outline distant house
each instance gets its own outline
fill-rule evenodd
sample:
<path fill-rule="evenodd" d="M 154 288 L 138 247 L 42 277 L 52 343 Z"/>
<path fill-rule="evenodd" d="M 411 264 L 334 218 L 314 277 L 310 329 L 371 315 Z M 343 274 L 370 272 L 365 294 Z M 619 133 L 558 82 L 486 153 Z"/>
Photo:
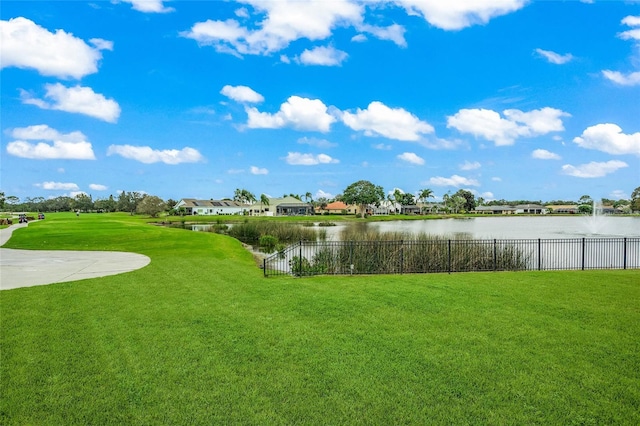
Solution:
<path fill-rule="evenodd" d="M 536 204 L 524 204 L 515 206 L 515 214 L 546 214 L 550 211 L 544 206 Z"/>
<path fill-rule="evenodd" d="M 268 203 L 257 202 L 251 205 L 248 213 L 255 216 L 283 216 L 306 215 L 310 215 L 314 212 L 313 207 L 311 204 L 303 202 L 295 197 L 287 196 L 288 197 L 274 198 L 268 198 Z"/>
<path fill-rule="evenodd" d="M 491 206 L 480 206 L 476 207 L 473 211 L 474 213 L 485 214 L 516 214 L 516 208 L 512 206 L 504 205 L 493 205 Z"/>
<path fill-rule="evenodd" d="M 400 209 L 401 214 L 410 215 L 420 214 L 421 212 L 421 208 L 417 205 L 402 205 Z"/>
<path fill-rule="evenodd" d="M 547 205 L 546 207 L 550 212 L 558 214 L 576 214 L 579 212 L 578 207 L 577 205 Z"/>
<path fill-rule="evenodd" d="M 177 210 L 184 209 L 186 215 L 241 215 L 249 211 L 249 206 L 232 200 L 208 200 L 186 199 L 181 199 L 174 208 Z"/>
<path fill-rule="evenodd" d="M 349 206 L 347 206 L 344 202 L 340 201 L 334 201 L 334 202 L 327 204 L 325 208 L 321 211 L 322 213 L 331 214 L 344 214 L 349 213 Z"/>

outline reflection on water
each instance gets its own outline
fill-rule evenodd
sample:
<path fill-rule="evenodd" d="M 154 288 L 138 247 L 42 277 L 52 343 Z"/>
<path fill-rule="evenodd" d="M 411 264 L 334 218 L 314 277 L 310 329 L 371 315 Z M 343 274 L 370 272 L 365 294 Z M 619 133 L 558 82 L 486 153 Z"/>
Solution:
<path fill-rule="evenodd" d="M 524 216 L 520 217 L 482 217 L 463 219 L 420 220 L 404 221 L 372 222 L 355 222 L 345 223 L 337 222 L 338 226 L 327 228 L 328 239 L 339 240 L 341 232 L 348 227 L 359 232 L 405 232 L 414 234 L 423 233 L 449 237 L 453 239 L 461 238 L 484 239 L 524 239 L 539 238 L 544 239 L 567 238 L 640 237 L 640 217 L 626 217 L 604 216 L 598 217 L 597 227 L 593 226 L 593 218 L 584 216 L 543 216 L 539 217 Z"/>

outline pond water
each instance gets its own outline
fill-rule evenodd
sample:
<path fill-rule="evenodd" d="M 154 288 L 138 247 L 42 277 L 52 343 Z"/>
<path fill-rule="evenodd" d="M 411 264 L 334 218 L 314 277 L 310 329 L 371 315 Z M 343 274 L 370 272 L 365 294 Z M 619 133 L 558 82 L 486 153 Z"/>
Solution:
<path fill-rule="evenodd" d="M 629 237 L 640 237 L 640 217 L 590 216 L 524 216 L 504 217 L 484 217 L 457 219 L 419 220 L 376 222 L 337 222 L 335 226 L 326 228 L 329 240 L 339 240 L 341 231 L 350 226 L 364 231 L 423 233 L 454 238 L 489 239 L 559 239 L 582 238 Z"/>

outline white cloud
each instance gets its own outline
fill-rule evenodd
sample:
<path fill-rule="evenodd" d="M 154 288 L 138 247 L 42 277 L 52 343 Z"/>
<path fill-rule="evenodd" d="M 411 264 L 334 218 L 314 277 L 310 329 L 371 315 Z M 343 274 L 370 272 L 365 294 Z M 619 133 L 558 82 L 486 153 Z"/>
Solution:
<path fill-rule="evenodd" d="M 405 152 L 405 153 L 398 155 L 397 158 L 412 164 L 419 165 L 423 165 L 425 164 L 425 160 L 414 153 L 410 152 Z"/>
<path fill-rule="evenodd" d="M 630 198 L 627 193 L 623 190 L 613 190 L 609 195 L 610 198 L 613 199 L 617 199 L 619 200 L 624 199 L 628 199 Z"/>
<path fill-rule="evenodd" d="M 93 184 L 93 183 L 89 185 L 89 187 L 90 189 L 96 191 L 104 191 L 108 189 L 108 187 L 104 185 L 100 184 Z"/>
<path fill-rule="evenodd" d="M 226 172 L 229 174 L 241 174 L 245 172 L 245 170 L 243 169 L 230 169 Z"/>
<path fill-rule="evenodd" d="M 582 178 L 593 178 L 602 177 L 608 174 L 613 173 L 622 168 L 628 167 L 628 164 L 624 162 L 615 160 L 604 162 L 592 162 L 576 166 L 568 164 L 562 166 L 562 172 L 567 175 Z"/>
<path fill-rule="evenodd" d="M 63 78 L 72 78 L 79 79 L 86 75 L 97 72 L 99 62 L 102 58 L 101 49 L 112 49 L 112 43 L 99 39 L 91 39 L 95 47 L 91 47 L 81 39 L 75 37 L 71 34 L 59 29 L 53 33 L 25 18 L 19 17 L 5 21 L 0 21 L 0 64 L 0 68 L 11 67 L 16 67 L 24 69 L 36 69 L 41 75 Z"/>
<path fill-rule="evenodd" d="M 321 198 L 332 199 L 334 198 L 334 195 L 330 193 L 326 192 L 322 190 L 318 190 L 314 196 L 315 201 L 316 200 Z"/>
<path fill-rule="evenodd" d="M 260 168 L 255 166 L 251 166 L 250 170 L 251 174 L 256 175 L 264 175 L 268 174 L 268 169 L 264 168 Z"/>
<path fill-rule="evenodd" d="M 518 10 L 526 4 L 526 0 L 488 0 L 480 1 L 458 0 L 450 0 L 446 1 L 438 0 L 394 0 L 393 2 L 398 5 L 405 8 L 410 15 L 416 15 L 421 16 L 432 25 L 441 29 L 448 30 L 459 30 L 477 24 L 485 24 L 495 17 L 504 15 Z"/>
<path fill-rule="evenodd" d="M 125 2 L 132 4 L 132 9 L 145 13 L 167 13 L 172 12 L 176 9 L 173 8 L 164 6 L 164 5 L 162 0 L 121 0 Z"/>
<path fill-rule="evenodd" d="M 86 136 L 79 131 L 64 134 L 46 125 L 35 125 L 24 128 L 15 128 L 11 133 L 12 137 L 18 139 L 7 144 L 7 152 L 11 155 L 24 158 L 33 159 L 61 159 L 94 160 L 95 156 L 90 142 L 86 141 Z M 36 144 L 27 141 L 38 141 Z"/>
<path fill-rule="evenodd" d="M 466 178 L 458 175 L 453 175 L 449 178 L 443 177 L 433 177 L 429 179 L 428 184 L 436 186 L 451 186 L 455 187 L 470 186 L 480 186 L 480 184 L 477 180 L 473 179 Z"/>
<path fill-rule="evenodd" d="M 604 70 L 602 72 L 605 78 L 617 84 L 624 86 L 631 86 L 640 85 L 640 72 L 631 72 L 627 74 L 624 74 L 618 71 Z"/>
<path fill-rule="evenodd" d="M 358 34 L 354 36 L 351 39 L 352 42 L 364 42 L 368 40 L 366 36 L 363 34 Z"/>
<path fill-rule="evenodd" d="M 49 181 L 44 183 L 35 184 L 35 186 L 41 188 L 45 190 L 53 190 L 74 191 L 79 191 L 79 186 L 74 183 L 66 183 Z"/>
<path fill-rule="evenodd" d="M 474 170 L 481 168 L 481 164 L 478 162 L 473 162 L 465 161 L 464 163 L 459 165 L 460 169 L 465 171 Z"/>
<path fill-rule="evenodd" d="M 501 182 L 502 180 L 502 178 L 498 177 L 492 177 L 491 180 L 495 182 Z"/>
<path fill-rule="evenodd" d="M 336 49 L 331 46 L 326 47 L 320 46 L 310 50 L 306 49 L 303 52 L 296 60 L 300 63 L 306 65 L 333 66 L 340 66 L 342 63 L 348 56 L 346 52 Z"/>
<path fill-rule="evenodd" d="M 257 24 L 258 29 L 250 29 L 241 25 L 237 20 L 215 21 L 209 20 L 194 24 L 190 30 L 182 32 L 182 36 L 196 40 L 201 45 L 209 45 L 221 52 L 239 54 L 268 54 L 282 50 L 292 41 L 304 38 L 313 41 L 328 39 L 334 28 L 351 26 L 362 22 L 363 6 L 349 0 L 334 0 L 329 2 L 322 0 L 299 1 L 295 0 L 244 0 L 253 7 L 255 13 L 265 18 Z"/>
<path fill-rule="evenodd" d="M 300 144 L 304 144 L 320 148 L 330 148 L 338 146 L 338 144 L 336 143 L 331 142 L 325 139 L 303 137 L 296 140 Z"/>
<path fill-rule="evenodd" d="M 51 102 L 31 97 L 28 93 L 22 91 L 22 103 L 34 105 L 44 109 L 58 110 L 67 112 L 84 114 L 107 122 L 114 123 L 118 120 L 121 110 L 117 102 L 112 99 L 107 99 L 101 94 L 95 93 L 91 88 L 78 86 L 68 88 L 59 83 L 45 85 L 46 92 L 45 97 L 51 101 Z"/>
<path fill-rule="evenodd" d="M 342 119 L 345 125 L 356 131 L 364 131 L 365 136 L 382 136 L 391 139 L 406 141 L 416 141 L 420 139 L 421 135 L 435 132 L 434 128 L 428 123 L 419 119 L 414 115 L 401 108 L 390 108 L 379 101 L 375 101 L 370 103 L 367 109 L 363 110 L 358 108 L 356 113 L 344 112 L 342 115 Z"/>
<path fill-rule="evenodd" d="M 339 163 L 339 160 L 333 158 L 328 155 L 324 154 L 320 154 L 316 155 L 312 154 L 295 152 L 289 152 L 285 160 L 288 164 L 293 165 L 300 165 L 309 166 L 321 164 L 332 164 Z"/>
<path fill-rule="evenodd" d="M 541 49 L 535 49 L 535 51 L 549 62 L 555 64 L 564 64 L 570 62 L 574 57 L 570 54 L 559 54 L 555 52 Z"/>
<path fill-rule="evenodd" d="M 376 144 L 372 145 L 373 148 L 379 150 L 391 150 L 392 148 L 392 146 L 387 144 L 381 143 Z"/>
<path fill-rule="evenodd" d="M 118 155 L 128 159 L 135 160 L 146 164 L 150 164 L 160 162 L 167 164 L 174 165 L 182 163 L 194 163 L 204 161 L 204 157 L 195 149 L 188 147 L 178 150 L 174 149 L 170 150 L 155 150 L 150 147 L 146 146 L 116 145 L 110 145 L 107 151 L 107 155 Z"/>
<path fill-rule="evenodd" d="M 364 24 L 357 26 L 357 30 L 369 33 L 382 40 L 388 40 L 393 41 L 397 46 L 405 47 L 408 46 L 404 37 L 405 29 L 403 26 L 396 24 L 391 25 L 387 27 L 380 27 Z M 353 40 L 359 36 L 355 36 L 350 40 L 355 41 L 364 41 L 367 39 L 361 34 L 364 38 L 364 40 L 360 38 L 356 40 Z"/>
<path fill-rule="evenodd" d="M 622 133 L 622 129 L 616 124 L 606 123 L 589 127 L 582 133 L 581 137 L 574 138 L 573 142 L 584 148 L 597 150 L 611 154 L 618 155 L 631 154 L 640 156 L 640 132 L 632 134 L 626 134 Z"/>
<path fill-rule="evenodd" d="M 561 156 L 557 154 L 544 149 L 537 149 L 533 151 L 532 152 L 531 157 L 535 159 L 548 160 L 560 160 Z"/>
<path fill-rule="evenodd" d="M 253 107 L 248 107 L 245 109 L 248 115 L 248 121 L 247 126 L 250 128 L 268 128 L 273 129 L 285 127 L 291 127 L 297 130 L 304 130 L 324 132 L 328 132 L 332 123 L 336 121 L 335 117 L 328 113 L 328 108 L 323 102 L 317 99 L 309 99 L 296 96 L 290 96 L 286 102 L 282 104 L 279 111 L 273 114 L 259 111 Z"/>
<path fill-rule="evenodd" d="M 518 137 L 532 137 L 558 131 L 563 131 L 564 127 L 561 118 L 570 114 L 554 108 L 546 107 L 541 109 L 525 112 L 515 109 L 510 109 L 503 112 L 504 118 L 496 111 L 484 109 L 463 109 L 454 115 L 448 117 L 447 127 L 452 127 L 463 133 L 468 133 L 494 142 L 496 146 L 512 145 Z"/>
<path fill-rule="evenodd" d="M 633 29 L 625 31 L 617 35 L 622 39 L 627 40 L 640 40 L 640 28 L 633 28 Z M 628 16 L 621 20 L 621 24 L 626 25 L 632 27 L 640 27 L 640 16 Z"/>
<path fill-rule="evenodd" d="M 260 103 L 264 101 L 264 97 L 249 87 L 245 86 L 235 86 L 225 85 L 222 89 L 220 93 L 229 98 L 242 103 L 244 102 L 249 103 Z"/>

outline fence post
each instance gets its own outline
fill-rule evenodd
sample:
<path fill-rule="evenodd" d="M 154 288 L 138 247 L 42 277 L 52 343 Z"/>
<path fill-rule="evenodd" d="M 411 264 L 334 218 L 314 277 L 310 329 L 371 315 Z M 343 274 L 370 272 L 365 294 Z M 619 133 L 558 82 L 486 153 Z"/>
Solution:
<path fill-rule="evenodd" d="M 538 270 L 541 270 L 541 240 L 542 239 L 538 238 Z"/>
<path fill-rule="evenodd" d="M 299 243 L 299 276 L 302 277 L 302 240 L 300 240 Z"/>
<path fill-rule="evenodd" d="M 403 274 L 403 266 L 404 262 L 403 255 L 403 240 L 400 240 L 400 274 Z"/>
<path fill-rule="evenodd" d="M 496 271 L 497 269 L 497 241 L 498 240 L 494 239 L 493 248 L 493 270 Z"/>
<path fill-rule="evenodd" d="M 626 270 L 627 268 L 627 237 L 624 237 L 623 242 L 623 269 Z"/>
<path fill-rule="evenodd" d="M 448 242 L 448 272 L 450 275 L 451 271 L 451 239 L 449 239 Z"/>
<path fill-rule="evenodd" d="M 582 241 L 582 270 L 586 269 L 585 268 L 585 250 L 586 240 L 583 236 Z"/>
<path fill-rule="evenodd" d="M 263 258 L 263 269 L 264 277 L 267 277 L 266 262 L 266 258 Z"/>

